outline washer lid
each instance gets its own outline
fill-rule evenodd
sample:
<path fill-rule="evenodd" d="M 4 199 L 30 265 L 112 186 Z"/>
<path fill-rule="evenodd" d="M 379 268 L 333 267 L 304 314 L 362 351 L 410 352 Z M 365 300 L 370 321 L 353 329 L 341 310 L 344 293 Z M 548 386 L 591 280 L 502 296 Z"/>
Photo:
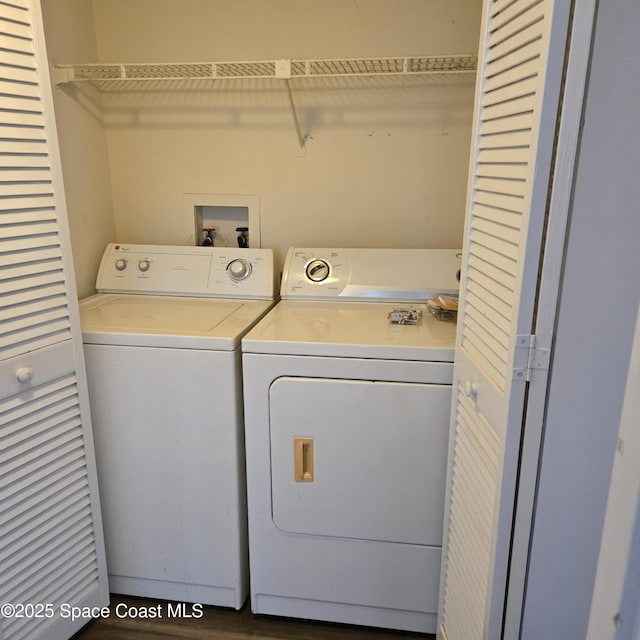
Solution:
<path fill-rule="evenodd" d="M 425 304 L 321 302 L 285 300 L 280 302 L 242 339 L 242 348 L 244 353 L 370 358 L 398 360 L 453 362 L 456 328 L 455 323 L 438 320 L 431 315 Z M 390 323 L 389 314 L 396 309 L 413 309 L 422 311 L 422 319 L 416 325 L 401 325 Z"/>
<path fill-rule="evenodd" d="M 257 322 L 273 303 L 266 301 L 248 301 L 220 299 L 118 294 L 97 294 L 80 302 L 80 313 L 84 344 L 96 344 L 233 350 L 239 345 L 242 335 Z"/>

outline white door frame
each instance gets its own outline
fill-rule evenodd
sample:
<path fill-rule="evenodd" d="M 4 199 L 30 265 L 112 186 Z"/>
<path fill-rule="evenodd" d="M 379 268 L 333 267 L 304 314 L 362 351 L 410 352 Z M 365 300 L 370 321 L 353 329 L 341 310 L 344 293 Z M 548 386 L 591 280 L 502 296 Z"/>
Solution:
<path fill-rule="evenodd" d="M 581 0 L 575 3 L 566 67 L 552 187 L 535 319 L 536 346 L 548 350 L 551 355 L 564 256 L 566 232 L 573 191 L 573 182 L 580 134 L 597 0 Z M 539 459 L 541 450 L 549 375 L 549 369 L 533 369 L 525 410 L 522 447 L 513 531 L 503 638 L 519 638 L 525 590 L 536 493 Z"/>

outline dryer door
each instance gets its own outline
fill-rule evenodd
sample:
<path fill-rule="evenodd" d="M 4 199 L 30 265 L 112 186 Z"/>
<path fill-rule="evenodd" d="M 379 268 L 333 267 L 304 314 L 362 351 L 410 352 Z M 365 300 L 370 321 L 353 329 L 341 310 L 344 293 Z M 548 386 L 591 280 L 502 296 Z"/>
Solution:
<path fill-rule="evenodd" d="M 351 380 L 280 377 L 272 385 L 270 391 L 270 418 L 273 521 L 280 530 L 293 533 L 438 546 L 442 544 L 443 515 L 451 386 L 445 385 Z"/>

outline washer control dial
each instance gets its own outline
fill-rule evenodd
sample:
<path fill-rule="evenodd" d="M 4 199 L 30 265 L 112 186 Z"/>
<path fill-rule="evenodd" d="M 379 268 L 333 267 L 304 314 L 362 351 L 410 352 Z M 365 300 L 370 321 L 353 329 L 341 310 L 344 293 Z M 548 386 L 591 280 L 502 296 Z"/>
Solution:
<path fill-rule="evenodd" d="M 117 259 L 115 263 L 115 267 L 117 271 L 123 271 L 126 269 L 127 265 L 127 260 L 122 258 L 118 259 Z"/>
<path fill-rule="evenodd" d="M 321 259 L 313 259 L 306 265 L 305 271 L 307 278 L 313 282 L 320 283 L 327 279 L 330 273 L 330 268 L 329 263 Z"/>
<path fill-rule="evenodd" d="M 227 271 L 232 281 L 239 282 L 248 278 L 252 270 L 251 264 L 247 260 L 240 258 L 231 261 L 227 266 Z"/>
<path fill-rule="evenodd" d="M 142 259 L 138 261 L 138 265 L 139 271 L 143 272 L 147 272 L 149 269 L 151 265 L 151 263 L 149 259 Z"/>

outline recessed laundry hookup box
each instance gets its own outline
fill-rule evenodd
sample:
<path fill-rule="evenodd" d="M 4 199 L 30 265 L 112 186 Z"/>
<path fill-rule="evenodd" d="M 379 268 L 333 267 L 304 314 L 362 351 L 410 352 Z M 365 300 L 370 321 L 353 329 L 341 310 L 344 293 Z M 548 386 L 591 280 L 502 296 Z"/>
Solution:
<path fill-rule="evenodd" d="M 244 247 L 260 248 L 260 226 L 259 197 L 254 195 L 184 193 L 183 198 L 183 212 L 185 236 L 185 244 L 193 246 Z"/>

